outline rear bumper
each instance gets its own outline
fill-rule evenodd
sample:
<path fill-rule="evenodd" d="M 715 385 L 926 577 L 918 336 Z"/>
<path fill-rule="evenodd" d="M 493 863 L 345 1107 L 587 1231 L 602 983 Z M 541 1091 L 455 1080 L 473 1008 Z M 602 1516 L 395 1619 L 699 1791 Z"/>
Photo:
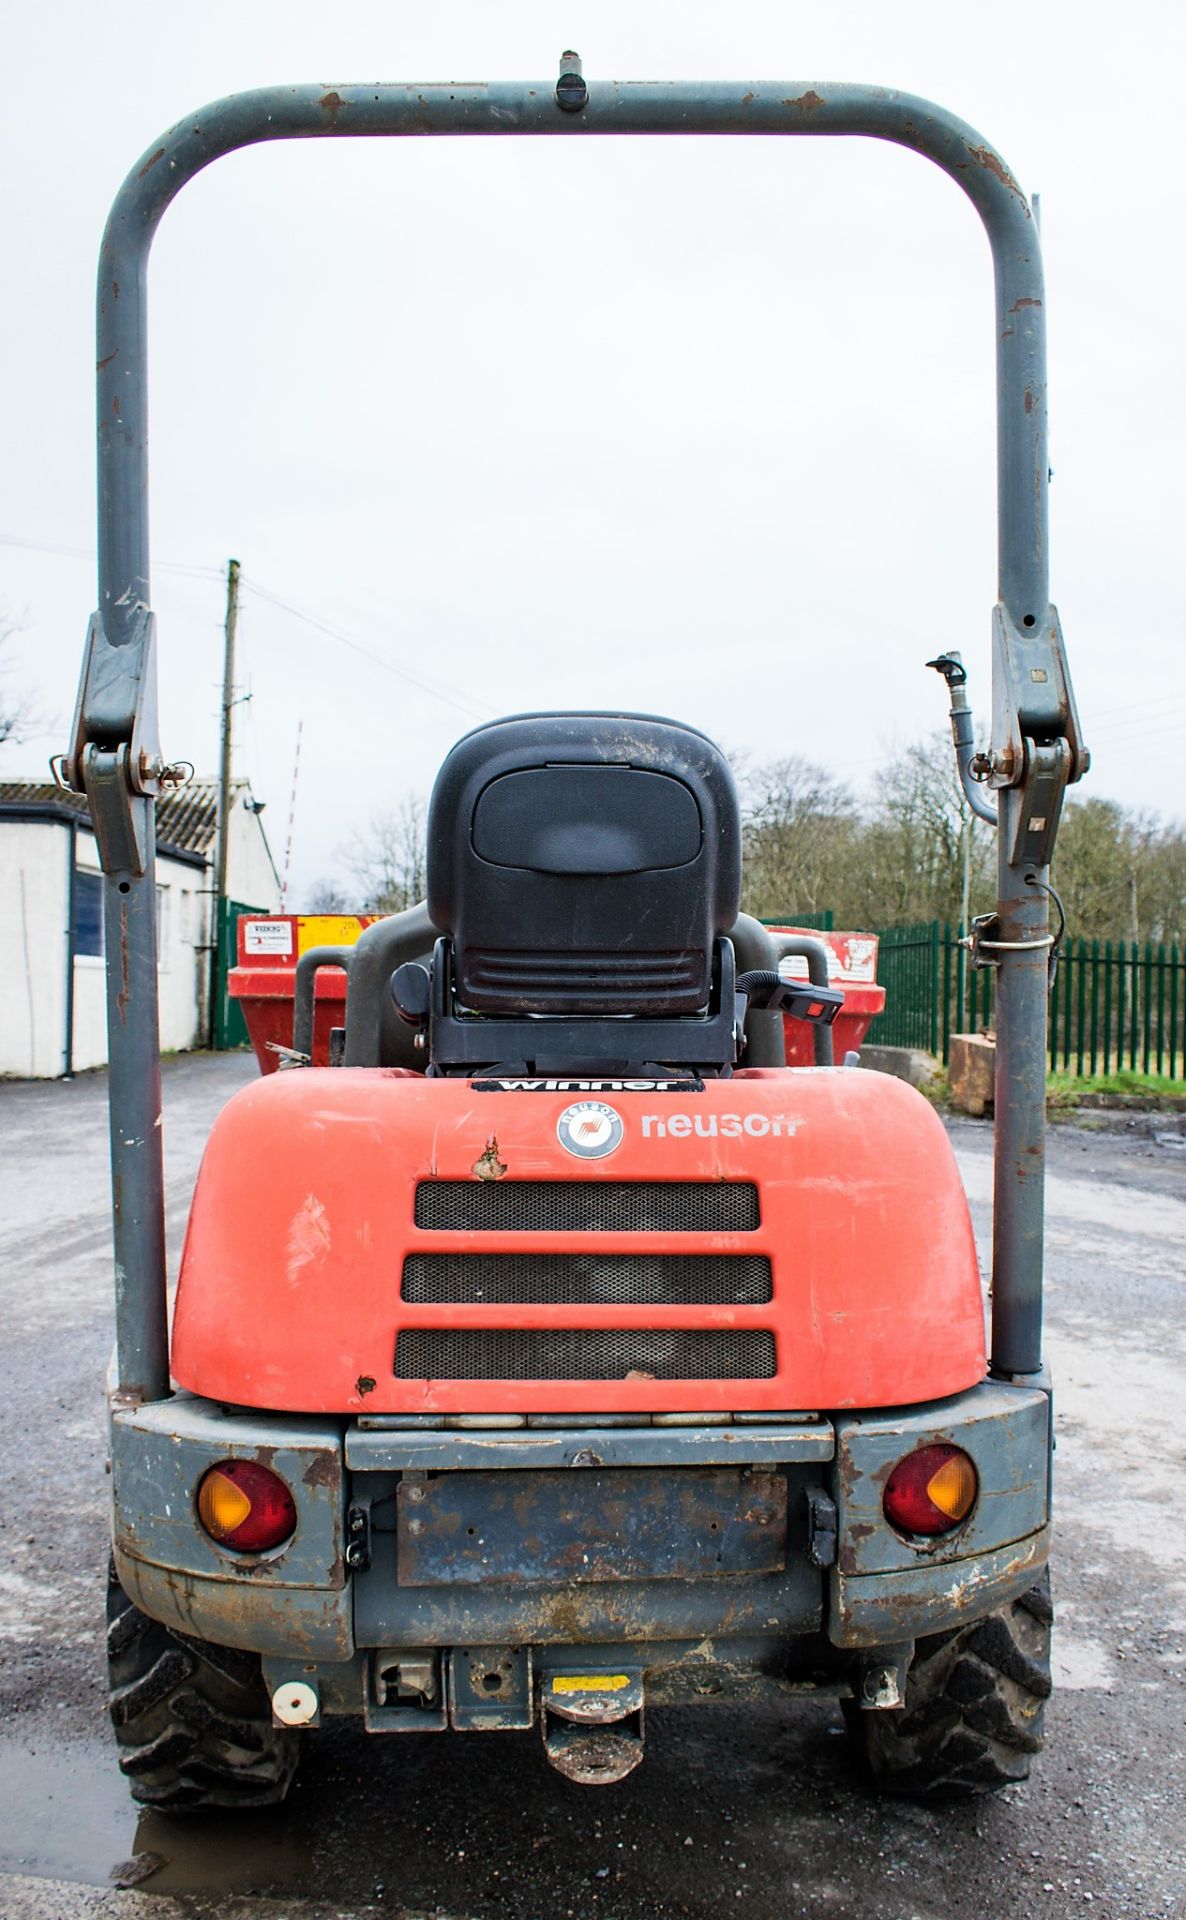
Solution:
<path fill-rule="evenodd" d="M 1051 1404 L 1047 1388 L 988 1382 L 952 1399 L 907 1409 L 871 1411 L 837 1417 L 834 1474 L 839 1514 L 837 1561 L 830 1578 L 827 1631 L 834 1645 L 854 1648 L 890 1644 L 949 1629 L 1003 1605 L 1035 1583 L 1047 1559 L 1050 1516 Z M 961 1528 L 928 1544 L 910 1544 L 888 1527 L 881 1509 L 885 1484 L 895 1463 L 910 1451 L 937 1441 L 950 1441 L 968 1452 L 976 1465 L 980 1495 Z"/>
<path fill-rule="evenodd" d="M 1035 1582 L 1046 1559 L 1049 1524 L 1049 1396 L 1039 1388 L 988 1383 L 928 1407 L 726 1425 L 529 1427 L 495 1432 L 235 1413 L 191 1396 L 111 1413 L 115 1556 L 124 1589 L 146 1613 L 187 1634 L 284 1660 L 359 1666 L 362 1650 L 393 1647 L 632 1645 L 676 1662 L 710 1642 L 734 1644 L 752 1664 L 773 1672 L 792 1641 L 811 1641 L 813 1658 L 902 1643 L 992 1611 Z M 234 1457 L 261 1460 L 286 1478 L 298 1507 L 298 1527 L 290 1543 L 273 1555 L 241 1556 L 219 1549 L 197 1522 L 195 1490 L 207 1466 Z M 883 1482 L 901 1454 L 937 1438 L 954 1440 L 974 1457 L 981 1486 L 975 1510 L 955 1535 L 920 1548 L 896 1536 L 881 1516 Z M 811 1531 L 821 1497 L 836 1505 L 835 1555 Z M 363 1513 L 370 1567 L 349 1571 L 345 1545 Z"/>
<path fill-rule="evenodd" d="M 212 1402 L 181 1394 L 169 1400 L 131 1409 L 112 1404 L 110 1419 L 114 1556 L 123 1589 L 142 1610 L 175 1630 L 218 1644 L 311 1659 L 348 1660 L 353 1652 L 352 1600 L 345 1560 L 345 1477 L 341 1423 L 323 1419 L 229 1413 Z M 287 1482 L 297 1507 L 298 1523 L 293 1539 L 278 1554 L 244 1555 L 222 1551 L 200 1526 L 195 1505 L 198 1485 L 209 1466 L 226 1459 L 249 1459 L 273 1468 Z"/>

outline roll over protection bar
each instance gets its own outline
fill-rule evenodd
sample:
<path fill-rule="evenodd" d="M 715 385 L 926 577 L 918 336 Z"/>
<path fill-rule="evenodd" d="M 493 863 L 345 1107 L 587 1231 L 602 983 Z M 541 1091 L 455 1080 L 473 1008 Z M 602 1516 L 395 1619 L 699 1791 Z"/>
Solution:
<path fill-rule="evenodd" d="M 999 962 L 992 1365 L 1003 1376 L 1037 1372 L 1041 1364 L 1041 1332 L 1047 899 L 1044 886 L 1063 788 L 1085 768 L 1056 615 L 1048 599 L 1045 299 L 1037 228 L 1021 188 L 1000 155 L 969 125 L 923 99 L 893 90 L 833 83 L 615 83 L 584 80 L 575 57 L 566 55 L 559 89 L 554 83 L 298 86 L 259 89 L 216 102 L 177 122 L 138 161 L 115 200 L 103 239 L 98 278 L 98 608 L 89 630 L 73 733 L 60 778 L 89 799 L 105 876 L 118 1391 L 127 1402 L 154 1400 L 168 1394 L 153 833 L 154 798 L 170 777 L 157 740 L 147 512 L 147 262 L 155 227 L 181 188 L 215 159 L 251 144 L 301 138 L 660 135 L 870 137 L 909 147 L 942 168 L 971 200 L 988 234 L 995 269 L 999 603 L 994 616 L 993 771 L 1000 812 L 998 888 Z"/>

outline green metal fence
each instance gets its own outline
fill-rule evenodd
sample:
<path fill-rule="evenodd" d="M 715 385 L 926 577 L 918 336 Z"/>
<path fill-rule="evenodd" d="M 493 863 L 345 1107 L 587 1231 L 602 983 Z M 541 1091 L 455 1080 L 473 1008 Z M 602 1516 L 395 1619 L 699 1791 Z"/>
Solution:
<path fill-rule="evenodd" d="M 1051 1069 L 1093 1075 L 1124 1071 L 1186 1079 L 1186 956 L 1177 945 L 1072 939 L 1063 944 L 1050 1004 L 1049 1047 Z M 971 969 L 958 929 L 937 921 L 879 931 L 878 979 L 887 992 L 886 1010 L 869 1028 L 868 1043 L 915 1047 L 947 1060 L 951 1033 L 992 1031 L 995 1011 L 995 969 Z"/>
<path fill-rule="evenodd" d="M 938 1054 L 942 1041 L 941 1027 L 942 931 L 937 921 L 884 930 L 879 933 L 878 980 L 886 989 L 886 1011 L 871 1023 L 867 1037 L 869 1043 L 914 1048 Z"/>
<path fill-rule="evenodd" d="M 227 981 L 230 970 L 237 964 L 237 928 L 240 918 L 249 915 L 266 915 L 268 909 L 228 900 L 218 903 L 218 945 L 214 986 L 215 1000 L 213 1031 L 214 1048 L 222 1050 L 248 1046 L 249 1038 L 243 1015 L 238 1003 L 230 998 Z"/>
<path fill-rule="evenodd" d="M 1186 957 L 1177 945 L 1116 941 L 1080 940 L 1066 943 L 1052 995 L 1050 1030 L 1050 1068 L 1094 1075 L 1125 1071 L 1182 1079 L 1186 1071 Z"/>

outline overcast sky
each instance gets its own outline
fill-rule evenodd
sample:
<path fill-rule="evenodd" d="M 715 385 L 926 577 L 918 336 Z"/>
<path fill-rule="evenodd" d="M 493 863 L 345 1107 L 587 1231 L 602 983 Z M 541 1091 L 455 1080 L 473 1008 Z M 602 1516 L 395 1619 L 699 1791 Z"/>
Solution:
<path fill-rule="evenodd" d="M 161 225 L 150 270 L 153 553 L 165 753 L 216 770 L 225 561 L 243 563 L 236 766 L 263 800 L 275 857 L 284 861 L 298 727 L 303 722 L 291 876 L 296 905 L 356 826 L 430 782 L 444 751 L 475 720 L 538 706 L 621 706 L 674 714 L 757 760 L 804 752 L 860 787 L 896 746 L 944 723 L 943 687 L 922 663 L 945 646 L 965 652 L 976 710 L 989 711 L 989 614 L 995 594 L 992 295 L 988 243 L 959 189 L 919 157 L 872 141 L 317 141 L 274 145 L 223 159 L 186 188 Z M 805 5 L 454 0 L 448 5 L 205 0 L 201 8 L 50 0 L 8 18 L 4 117 L 6 454 L 0 466 L 0 613 L 20 629 L 5 652 L 9 688 L 34 691 L 47 732 L 0 754 L 0 777 L 43 776 L 46 754 L 65 746 L 93 585 L 93 271 L 105 211 L 130 164 L 178 116 L 228 91 L 289 81 L 551 80 L 563 47 L 578 47 L 590 79 L 866 80 L 931 96 L 977 126 L 1042 203 L 1050 331 L 1053 579 L 1099 794 L 1180 816 L 1186 727 L 1181 109 L 1186 26 L 1182 3 L 1040 0 L 1005 10 L 912 0 Z"/>

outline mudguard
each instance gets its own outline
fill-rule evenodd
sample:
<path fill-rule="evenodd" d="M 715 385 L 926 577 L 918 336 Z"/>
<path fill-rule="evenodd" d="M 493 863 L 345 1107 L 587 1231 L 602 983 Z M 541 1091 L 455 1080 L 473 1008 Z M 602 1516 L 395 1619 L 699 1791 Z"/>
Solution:
<path fill-rule="evenodd" d="M 199 1175 L 182 1262 L 173 1334 L 172 1371 L 182 1385 L 221 1403 L 320 1413 L 495 1414 L 843 1409 L 928 1402 L 963 1391 L 985 1376 L 984 1317 L 972 1230 L 957 1167 L 940 1120 L 919 1093 L 887 1076 L 850 1070 L 748 1070 L 693 1090 L 652 1082 L 470 1082 L 379 1070 L 309 1069 L 264 1078 L 236 1094 L 216 1121 Z M 661 1232 L 590 1219 L 573 1231 L 548 1201 L 586 1181 L 642 1193 L 751 1184 L 757 1201 L 746 1223 L 723 1232 L 667 1204 Z M 509 1190 L 497 1218 L 517 1218 L 515 1199 L 536 1196 L 518 1226 L 472 1224 L 496 1210 L 470 1197 L 497 1184 Z M 663 1286 L 672 1256 L 684 1260 L 679 1287 Z M 417 1212 L 417 1190 L 438 1183 L 434 1206 Z M 739 1260 L 750 1280 L 731 1294 Z"/>

